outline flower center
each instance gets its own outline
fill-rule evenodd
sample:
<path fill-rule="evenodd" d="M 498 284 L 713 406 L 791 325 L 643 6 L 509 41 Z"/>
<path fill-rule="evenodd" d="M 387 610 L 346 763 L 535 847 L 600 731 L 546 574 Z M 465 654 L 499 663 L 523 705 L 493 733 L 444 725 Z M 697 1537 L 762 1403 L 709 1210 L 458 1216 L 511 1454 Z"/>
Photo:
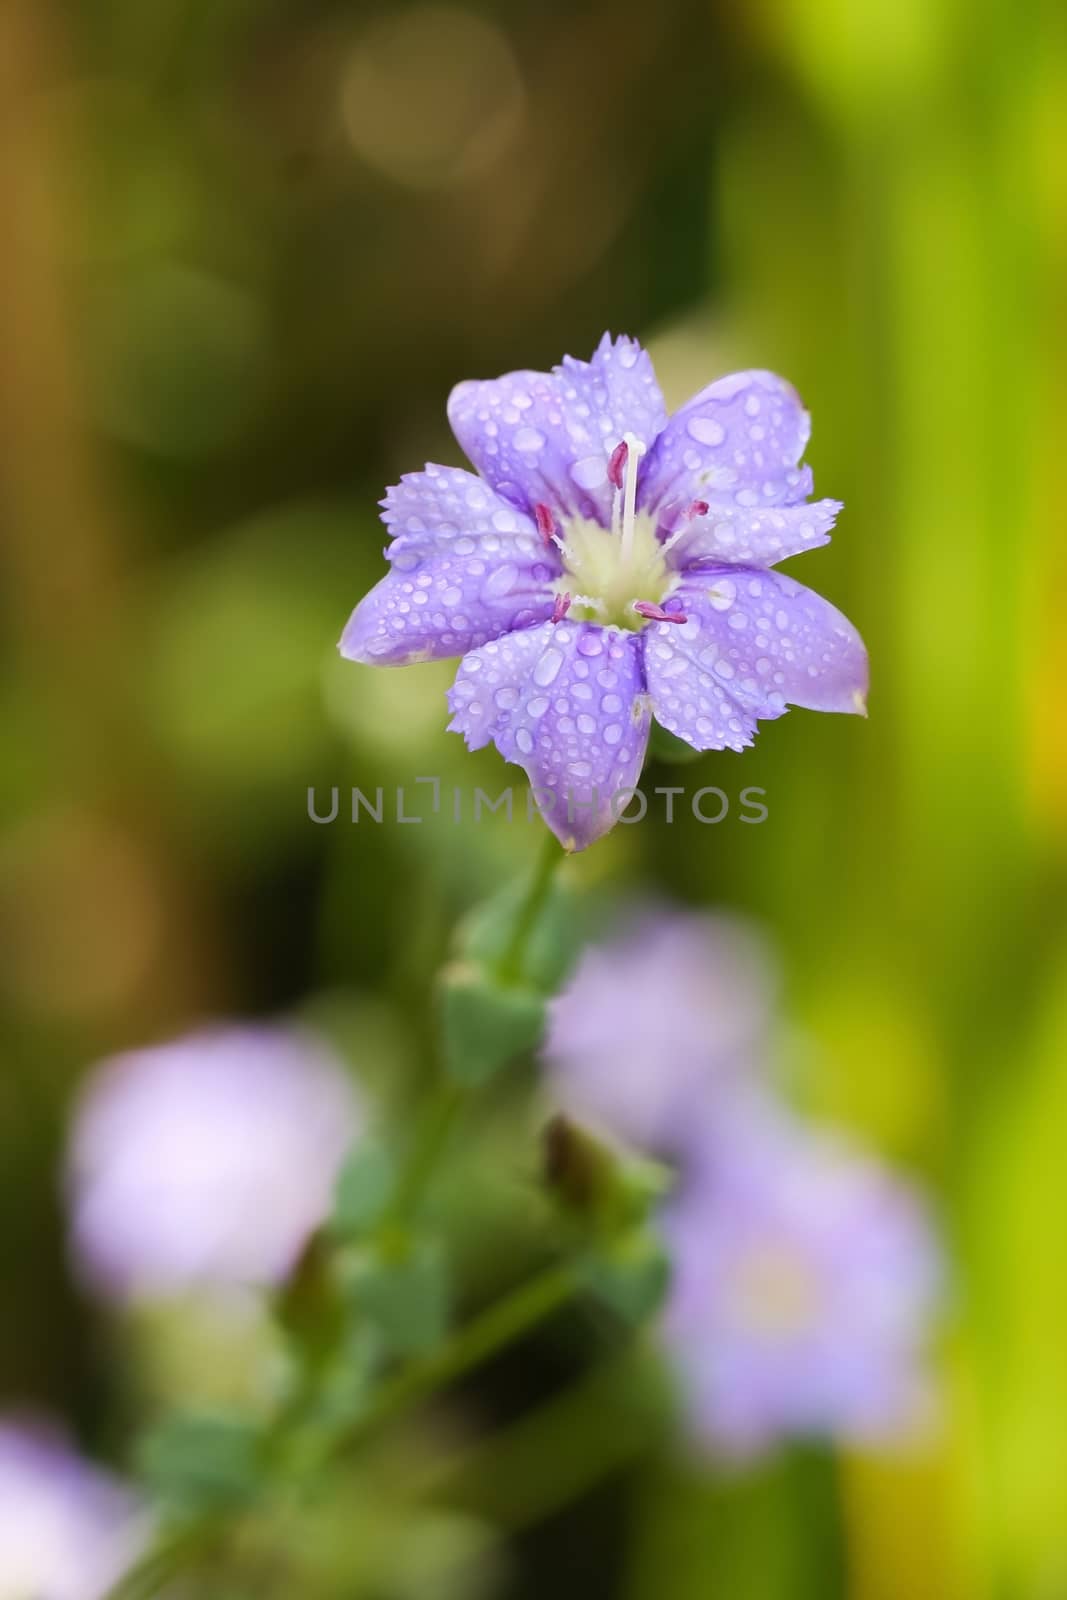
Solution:
<path fill-rule="evenodd" d="M 611 529 L 581 516 L 564 522 L 562 539 L 557 539 L 565 570 L 554 586 L 561 601 L 568 595 L 570 605 L 563 605 L 571 617 L 638 631 L 654 618 L 678 581 L 669 569 L 652 518 L 636 511 L 637 468 L 645 446 L 629 433 L 610 459 L 609 477 L 615 489 Z"/>
<path fill-rule="evenodd" d="M 742 1325 L 754 1333 L 770 1338 L 789 1338 L 805 1332 L 817 1318 L 819 1309 L 819 1288 L 812 1268 L 783 1246 L 767 1242 L 754 1248 L 737 1264 L 732 1285 L 732 1299 L 735 1316 Z"/>

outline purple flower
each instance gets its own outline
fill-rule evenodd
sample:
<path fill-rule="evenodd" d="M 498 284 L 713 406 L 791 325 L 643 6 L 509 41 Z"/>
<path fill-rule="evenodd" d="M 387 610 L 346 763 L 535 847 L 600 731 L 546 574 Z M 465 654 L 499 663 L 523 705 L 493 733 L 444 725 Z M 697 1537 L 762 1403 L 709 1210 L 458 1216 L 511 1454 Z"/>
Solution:
<path fill-rule="evenodd" d="M 555 1102 L 571 1116 L 638 1148 L 671 1155 L 681 1152 L 689 1140 L 695 1115 L 703 1120 L 727 1089 L 763 1070 L 775 986 L 771 961 L 756 933 L 740 919 L 647 906 L 629 918 L 613 939 L 586 949 L 567 987 L 550 1005 L 544 1054 L 549 1090 Z"/>
<path fill-rule="evenodd" d="M 314 1037 L 280 1028 L 229 1025 L 121 1056 L 102 1064 L 89 1081 L 76 1118 L 69 1160 L 73 1247 L 82 1271 L 103 1293 L 118 1297 L 150 1297 L 176 1293 L 190 1287 L 268 1285 L 281 1281 L 329 1209 L 335 1176 L 361 1120 L 357 1099 L 341 1064 Z"/>
<path fill-rule="evenodd" d="M 787 1435 L 832 1435 L 857 1443 L 907 1438 L 928 1417 L 930 1395 L 922 1363 L 939 1280 L 939 1260 L 928 1221 L 916 1197 L 878 1165 L 835 1136 L 807 1128 L 767 1101 L 741 1104 L 707 1141 L 700 1166 L 664 1219 L 675 1274 L 663 1328 L 667 1347 L 679 1367 L 694 1436 L 724 1454 L 745 1458 Z"/>
<path fill-rule="evenodd" d="M 857 632 L 834 607 L 771 567 L 785 558 L 825 543 L 841 505 L 833 500 L 810 501 L 812 472 L 799 464 L 811 429 L 794 389 L 771 373 L 752 371 L 718 379 L 668 419 L 648 354 L 632 339 L 605 336 L 589 364 L 569 358 L 549 375 L 524 371 L 456 387 L 448 406 L 453 431 L 480 475 L 432 464 L 389 490 L 383 502 L 391 571 L 355 609 L 339 644 L 347 658 L 380 666 L 462 655 L 450 700 L 452 723 L 473 750 L 493 740 L 504 757 L 524 767 L 550 825 L 568 849 L 582 849 L 611 827 L 642 770 L 652 716 L 696 749 L 741 749 L 752 743 L 758 719 L 778 718 L 790 703 L 823 711 L 863 712 L 867 683 L 866 654 Z"/>
<path fill-rule="evenodd" d="M 55 1434 L 0 1418 L 0 1596 L 24 1600 L 100 1600 L 137 1556 L 146 1536 L 146 1523 L 133 1496 L 106 1474 L 84 1462 Z"/>

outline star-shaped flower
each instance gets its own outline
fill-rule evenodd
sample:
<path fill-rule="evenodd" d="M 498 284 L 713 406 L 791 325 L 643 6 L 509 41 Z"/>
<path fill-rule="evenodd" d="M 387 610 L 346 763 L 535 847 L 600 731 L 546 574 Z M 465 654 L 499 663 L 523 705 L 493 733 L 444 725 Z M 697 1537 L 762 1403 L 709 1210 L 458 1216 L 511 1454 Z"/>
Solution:
<path fill-rule="evenodd" d="M 330 1207 L 334 1182 L 347 1150 L 363 1124 L 363 1111 L 343 1066 L 316 1036 L 285 1026 L 228 1023 L 116 1057 L 100 1065 L 87 1081 L 74 1123 L 68 1165 L 73 1253 L 82 1276 L 106 1298 L 152 1301 L 191 1291 L 282 1283 Z"/>
<path fill-rule="evenodd" d="M 478 473 L 435 465 L 405 477 L 383 499 L 391 571 L 355 609 L 339 644 L 347 658 L 380 666 L 463 656 L 449 699 L 453 729 L 474 749 L 492 740 L 505 758 L 524 767 L 552 829 L 568 849 L 582 849 L 613 825 L 641 774 L 652 718 L 698 750 L 747 747 L 760 719 L 778 718 L 791 704 L 821 711 L 864 712 L 867 656 L 855 628 L 821 597 L 771 568 L 782 559 L 826 543 L 841 503 L 811 500 L 812 472 L 799 463 L 810 433 L 809 418 L 792 386 L 770 372 L 752 371 L 717 379 L 668 419 L 650 359 L 635 340 L 604 336 L 590 363 L 568 358 L 550 374 L 525 371 L 457 386 L 447 407 L 453 431 Z"/>
<path fill-rule="evenodd" d="M 841 1136 L 800 1122 L 768 1096 L 740 1099 L 690 1151 L 688 1178 L 664 1219 L 673 1272 L 663 1331 L 667 1349 L 680 1369 L 693 1434 L 726 1455 L 750 1456 L 787 1437 L 828 1435 L 865 1444 L 918 1437 L 934 1421 L 935 1397 L 927 1358 L 944 1273 L 930 1218 L 917 1194 Z"/>

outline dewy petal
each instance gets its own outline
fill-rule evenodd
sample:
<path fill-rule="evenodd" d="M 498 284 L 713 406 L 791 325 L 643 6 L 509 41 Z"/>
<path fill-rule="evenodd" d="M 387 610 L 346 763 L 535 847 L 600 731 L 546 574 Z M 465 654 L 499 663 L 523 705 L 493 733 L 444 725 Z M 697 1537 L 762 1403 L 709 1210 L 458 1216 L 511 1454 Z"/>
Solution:
<path fill-rule="evenodd" d="M 399 484 L 389 488 L 382 502 L 382 520 L 394 539 L 386 553 L 390 560 L 411 552 L 424 553 L 434 545 L 456 545 L 465 540 L 471 542 L 458 553 L 472 554 L 477 543 L 480 555 L 498 557 L 501 550 L 526 556 L 544 544 L 533 519 L 496 493 L 487 483 L 466 470 L 429 463 L 423 471 L 404 475 Z"/>
<path fill-rule="evenodd" d="M 835 607 L 782 573 L 740 568 L 689 576 L 674 594 L 689 620 L 683 626 L 650 626 L 645 641 L 645 670 L 655 715 L 669 730 L 699 749 L 728 747 L 738 749 L 751 742 L 757 719 L 778 718 L 790 704 L 816 710 L 864 714 L 868 681 L 867 653 L 856 630 Z"/>
<path fill-rule="evenodd" d="M 495 740 L 503 756 L 524 766 L 546 821 L 567 850 L 584 849 L 613 826 L 641 775 L 651 722 L 638 639 L 635 634 L 587 623 L 560 623 L 535 663 L 516 707 Z"/>
<path fill-rule="evenodd" d="M 811 470 L 797 467 L 810 435 L 810 419 L 793 387 L 771 372 L 751 371 L 726 376 L 709 385 L 672 416 L 642 464 L 638 504 L 646 510 L 663 512 L 703 499 L 714 505 L 752 509 L 800 503 L 812 492 Z"/>
<path fill-rule="evenodd" d="M 677 571 L 709 563 L 733 563 L 764 567 L 772 566 L 786 558 L 828 543 L 831 529 L 842 506 L 837 500 L 826 499 L 815 502 L 764 510 L 751 510 L 736 506 L 724 507 L 710 504 L 707 514 L 690 517 L 670 539 L 666 554 L 669 565 Z"/>
<path fill-rule="evenodd" d="M 649 356 L 636 341 L 623 337 L 613 341 L 606 333 L 589 363 L 568 358 L 550 374 L 519 370 L 494 380 L 461 382 L 451 393 L 447 411 L 456 438 L 473 464 L 495 490 L 517 505 L 530 509 L 540 501 L 564 516 L 582 515 L 610 524 L 613 490 L 607 476 L 612 452 L 628 431 L 649 447 L 666 422 L 666 413 Z"/>
<path fill-rule="evenodd" d="M 739 751 L 752 744 L 757 721 L 749 709 L 740 705 L 712 669 L 718 657 L 717 643 L 707 640 L 700 616 L 690 614 L 685 625 L 652 625 L 643 634 L 645 674 L 654 715 L 663 727 L 698 750 L 729 749 Z"/>
<path fill-rule="evenodd" d="M 425 554 L 410 551 L 395 556 L 392 569 L 356 607 L 338 645 L 343 657 L 375 665 L 400 665 L 461 655 L 513 629 L 526 627 L 551 615 L 554 598 L 550 585 L 557 568 L 543 548 L 535 552 L 535 558 L 512 559 L 508 552 L 491 562 L 480 555 L 461 550 L 462 540 L 444 543 Z"/>
<path fill-rule="evenodd" d="M 566 849 L 582 849 L 612 827 L 640 776 L 651 724 L 637 635 L 593 624 L 564 622 L 539 626 L 505 636 L 470 653 L 462 663 L 448 701 L 454 714 L 450 729 L 463 733 L 471 749 L 494 739 L 502 755 L 527 771 L 537 806 Z"/>
<path fill-rule="evenodd" d="M 455 681 L 447 697 L 453 716 L 447 730 L 462 734 L 470 750 L 480 749 L 505 728 L 536 662 L 553 636 L 555 628 L 551 621 L 536 626 L 508 633 L 466 654 L 460 664 Z"/>

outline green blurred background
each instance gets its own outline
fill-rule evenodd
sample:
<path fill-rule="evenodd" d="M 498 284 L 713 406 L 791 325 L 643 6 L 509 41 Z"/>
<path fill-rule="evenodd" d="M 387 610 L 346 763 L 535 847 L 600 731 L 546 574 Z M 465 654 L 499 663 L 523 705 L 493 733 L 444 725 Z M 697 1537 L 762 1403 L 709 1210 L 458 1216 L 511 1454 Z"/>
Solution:
<path fill-rule="evenodd" d="M 119 1335 L 78 1297 L 66 1271 L 56 1172 L 72 1087 L 94 1058 L 205 1015 L 295 1011 L 326 1020 L 385 1100 L 416 1087 L 427 981 L 455 917 L 531 856 L 535 828 L 314 825 L 306 817 L 307 786 L 507 781 L 493 751 L 472 759 L 443 727 L 447 666 L 376 673 L 339 662 L 333 646 L 352 605 L 383 569 L 376 503 L 386 484 L 426 460 L 459 461 L 443 412 L 454 381 L 589 354 L 605 327 L 649 342 L 670 404 L 735 367 L 770 366 L 791 378 L 813 412 L 816 488 L 847 503 L 832 547 L 792 568 L 854 618 L 872 652 L 870 722 L 795 714 L 765 728 L 753 752 L 702 758 L 701 782 L 768 789 L 769 823 L 622 827 L 572 870 L 578 885 L 652 884 L 684 900 L 756 911 L 782 951 L 789 1009 L 811 1051 L 801 1095 L 927 1178 L 940 1197 L 953 1260 L 943 1445 L 923 1460 L 790 1460 L 727 1487 L 647 1454 L 521 1535 L 492 1593 L 662 1600 L 1058 1600 L 1067 1595 L 1067 962 L 1065 932 L 1067 561 L 1058 491 L 1066 424 L 1067 14 L 1048 0 L 757 0 L 367 6 L 346 0 L 4 0 L 0 10 L 0 538 L 3 564 L 0 794 L 2 1398 L 58 1410 L 106 1453 L 130 1407 Z M 501 1407 L 547 1380 L 535 1361 L 503 1373 Z"/>

